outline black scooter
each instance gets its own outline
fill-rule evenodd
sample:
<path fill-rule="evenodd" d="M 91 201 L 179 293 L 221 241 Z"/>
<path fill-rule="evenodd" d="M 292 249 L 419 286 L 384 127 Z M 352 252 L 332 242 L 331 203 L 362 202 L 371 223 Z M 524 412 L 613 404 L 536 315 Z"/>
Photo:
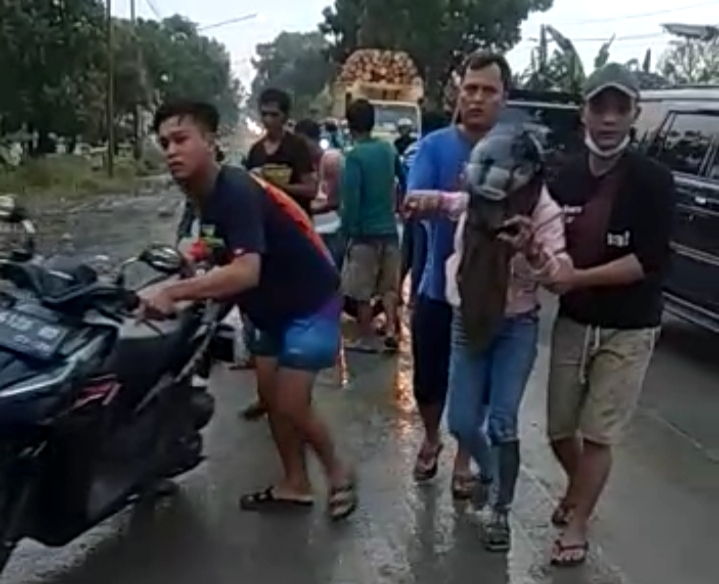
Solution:
<path fill-rule="evenodd" d="M 124 270 L 132 263 L 145 264 L 160 274 L 156 280 L 188 276 L 188 265 L 173 247 L 154 245 L 123 266 L 113 283 L 102 282 L 93 268 L 82 264 L 60 271 L 32 261 L 27 249 L 0 261 L 0 572 L 5 566 L 19 541 L 28 537 L 50 546 L 62 546 L 150 491 L 160 482 L 187 472 L 202 463 L 203 441 L 200 431 L 209 423 L 214 411 L 214 400 L 207 392 L 193 387 L 190 378 L 211 349 L 214 337 L 226 309 L 215 303 L 188 304 L 171 320 L 139 323 L 133 313 L 139 302 L 137 294 L 124 286 Z M 25 212 L 9 197 L 0 197 L 0 222 L 26 226 L 27 232 L 35 232 Z"/>

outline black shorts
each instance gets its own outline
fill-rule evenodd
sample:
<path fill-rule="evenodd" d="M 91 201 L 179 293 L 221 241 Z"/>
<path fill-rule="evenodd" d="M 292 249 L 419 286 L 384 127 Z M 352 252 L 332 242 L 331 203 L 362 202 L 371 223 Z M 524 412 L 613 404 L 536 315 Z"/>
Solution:
<path fill-rule="evenodd" d="M 449 370 L 452 308 L 448 303 L 430 299 L 420 294 L 416 300 L 413 311 L 411 325 L 414 368 L 414 392 L 416 401 L 421 405 L 444 404 L 447 393 Z"/>

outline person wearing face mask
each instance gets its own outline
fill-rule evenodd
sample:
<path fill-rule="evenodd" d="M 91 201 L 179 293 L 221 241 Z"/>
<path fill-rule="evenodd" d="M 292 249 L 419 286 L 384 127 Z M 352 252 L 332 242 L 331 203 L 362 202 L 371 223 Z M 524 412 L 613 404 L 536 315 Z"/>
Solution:
<path fill-rule="evenodd" d="M 552 337 L 548 397 L 548 433 L 552 448 L 567 476 L 567 489 L 551 519 L 562 531 L 554 546 L 551 563 L 562 567 L 583 563 L 587 555 L 588 522 L 606 483 L 611 467 L 612 451 L 634 411 L 659 331 L 662 308 L 662 280 L 668 265 L 674 204 L 674 181 L 669 169 L 631 148 L 631 128 L 638 115 L 639 85 L 631 72 L 619 64 L 609 64 L 592 74 L 586 82 L 582 112 L 586 151 L 563 167 L 549 186 L 551 194 L 565 211 L 567 251 L 575 267 L 558 273 L 553 285 L 562 295 Z"/>

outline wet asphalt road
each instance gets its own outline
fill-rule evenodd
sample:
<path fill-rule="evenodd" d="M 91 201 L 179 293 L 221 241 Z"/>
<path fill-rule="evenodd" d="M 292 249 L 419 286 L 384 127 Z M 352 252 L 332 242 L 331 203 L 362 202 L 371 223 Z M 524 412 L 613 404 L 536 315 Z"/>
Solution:
<path fill-rule="evenodd" d="M 584 568 L 558 572 L 547 565 L 554 532 L 547 521 L 562 480 L 543 439 L 544 401 L 550 308 L 545 309 L 540 354 L 522 410 L 523 466 L 513 518 L 514 542 L 508 557 L 487 554 L 480 546 L 478 518 L 470 509 L 452 504 L 448 486 L 451 458 L 447 454 L 435 483 L 420 487 L 410 478 L 414 457 L 421 435 L 411 396 L 410 362 L 405 345 L 399 359 L 359 355 L 348 356 L 348 383 L 342 385 L 336 372 L 326 372 L 318 382 L 316 401 L 332 425 L 341 450 L 355 462 L 360 476 L 361 508 L 343 525 L 329 526 L 323 514 L 323 488 L 318 466 L 313 462 L 319 505 L 310 515 L 264 516 L 238 511 L 239 493 L 271 484 L 278 466 L 265 422 L 240 422 L 236 412 L 253 398 L 254 384 L 251 372 L 233 372 L 220 365 L 213 375 L 212 390 L 218 399 L 218 413 L 206 433 L 208 462 L 182 480 L 182 495 L 153 509 L 127 510 L 64 549 L 51 550 L 32 543 L 23 544 L 0 581 L 4 583 L 105 584 L 284 582 L 295 584 L 467 583 L 504 584 L 716 584 L 719 578 L 716 554 L 719 532 L 719 338 L 669 318 L 649 374 L 641 405 L 624 444 L 616 453 L 614 475 L 594 521 L 591 559 Z M 142 219 L 140 227 L 113 212 L 110 223 L 98 223 L 98 215 L 79 220 L 82 233 L 94 228 L 126 253 L 136 242 L 116 242 L 113 229 L 128 231 L 144 241 L 171 233 L 168 211 Z M 97 253 L 98 241 L 87 239 L 90 252 Z M 158 203 L 135 201 L 135 210 Z"/>

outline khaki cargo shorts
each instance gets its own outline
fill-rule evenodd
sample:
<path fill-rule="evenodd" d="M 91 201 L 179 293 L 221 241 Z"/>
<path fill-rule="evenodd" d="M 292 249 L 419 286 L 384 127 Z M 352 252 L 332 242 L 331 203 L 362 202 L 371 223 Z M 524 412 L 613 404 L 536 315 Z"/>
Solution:
<path fill-rule="evenodd" d="M 367 302 L 376 296 L 399 292 L 399 273 L 401 262 L 401 252 L 398 244 L 394 242 L 351 243 L 348 248 L 342 270 L 342 286 L 344 295 L 361 302 Z"/>
<path fill-rule="evenodd" d="M 548 393 L 548 434 L 551 441 L 579 435 L 599 444 L 615 444 L 633 415 L 659 332 L 659 328 L 634 329 L 630 330 L 606 329 L 582 325 L 566 318 L 558 317 L 555 323 L 552 338 Z"/>

